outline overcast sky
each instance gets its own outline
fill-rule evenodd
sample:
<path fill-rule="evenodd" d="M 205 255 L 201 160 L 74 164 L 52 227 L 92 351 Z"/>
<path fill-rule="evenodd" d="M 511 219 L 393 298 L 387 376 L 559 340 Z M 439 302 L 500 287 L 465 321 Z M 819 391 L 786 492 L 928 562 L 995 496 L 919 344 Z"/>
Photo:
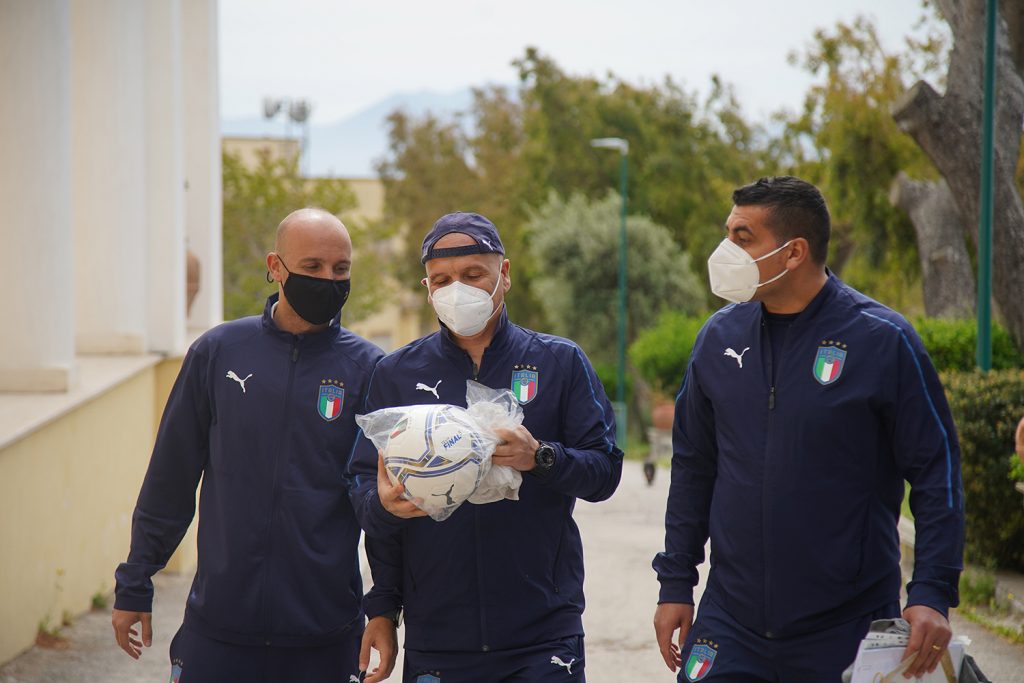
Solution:
<path fill-rule="evenodd" d="M 313 122 L 333 122 L 393 94 L 427 90 L 445 93 L 487 83 L 515 83 L 515 73 L 510 63 L 532 44 L 572 74 L 605 75 L 609 70 L 632 82 L 660 82 L 667 74 L 690 90 L 705 92 L 710 74 L 717 73 L 736 87 L 747 115 L 762 116 L 783 107 L 798 108 L 811 77 L 786 62 L 787 54 L 808 45 L 814 30 L 863 13 L 876 19 L 886 48 L 898 49 L 922 13 L 920 0 L 718 0 L 517 0 L 513 2 L 474 0 L 358 0 L 220 0 L 221 114 L 226 119 L 258 117 L 264 95 L 306 97 L 314 103 Z"/>

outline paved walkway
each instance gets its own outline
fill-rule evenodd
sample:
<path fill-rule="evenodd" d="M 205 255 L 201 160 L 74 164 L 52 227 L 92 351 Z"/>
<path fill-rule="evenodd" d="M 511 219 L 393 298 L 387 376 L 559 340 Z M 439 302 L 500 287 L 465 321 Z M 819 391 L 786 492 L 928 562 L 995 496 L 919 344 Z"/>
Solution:
<path fill-rule="evenodd" d="M 621 487 L 611 501 L 595 505 L 579 502 L 575 516 L 583 532 L 588 572 L 585 592 L 590 596 L 584 621 L 587 634 L 587 678 L 590 683 L 627 681 L 671 683 L 674 679 L 663 663 L 654 644 L 652 621 L 658 586 L 649 562 L 663 544 L 663 518 L 668 479 L 668 470 L 660 469 L 654 487 L 645 486 L 638 463 L 626 462 Z M 67 639 L 67 649 L 34 648 L 0 668 L 0 683 L 166 683 L 169 673 L 167 652 L 170 640 L 180 624 L 191 576 L 161 575 L 156 577 L 157 597 L 154 609 L 154 645 L 135 662 L 115 646 L 107 612 L 85 614 L 63 632 Z M 954 630 L 967 634 L 973 641 L 970 649 L 992 680 L 1001 683 L 1024 683 L 1024 646 L 1013 644 L 954 614 Z M 401 681 L 397 672 L 390 681 Z"/>

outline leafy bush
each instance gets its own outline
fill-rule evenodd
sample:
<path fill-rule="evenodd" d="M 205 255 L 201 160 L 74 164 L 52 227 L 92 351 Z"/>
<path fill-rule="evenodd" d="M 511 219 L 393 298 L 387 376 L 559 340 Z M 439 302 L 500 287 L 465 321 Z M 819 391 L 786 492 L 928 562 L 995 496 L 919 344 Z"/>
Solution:
<path fill-rule="evenodd" d="M 541 208 L 533 212 L 527 229 L 530 236 L 530 256 L 536 269 L 534 290 L 550 324 L 550 332 L 572 338 L 584 348 L 593 362 L 615 363 L 618 323 L 618 273 L 621 199 L 613 192 L 601 200 L 590 200 L 578 193 L 565 201 L 553 193 Z M 628 245 L 627 268 L 627 331 L 630 335 L 654 324 L 661 313 L 668 310 L 696 311 L 703 299 L 703 291 L 690 266 L 689 258 L 673 239 L 670 231 L 643 216 L 632 215 L 627 218 Z"/>
<path fill-rule="evenodd" d="M 593 362 L 594 370 L 605 390 L 607 396 L 610 401 L 615 401 L 617 382 L 617 364 L 611 363 Z M 627 368 L 625 376 L 625 392 L 626 402 L 629 402 L 633 394 L 633 383 L 631 375 Z"/>
<path fill-rule="evenodd" d="M 1010 466 L 1010 476 L 1013 481 L 1024 482 L 1024 464 L 1015 453 L 1015 454 L 1009 457 Z"/>
<path fill-rule="evenodd" d="M 977 326 L 974 320 L 953 320 L 934 318 L 918 318 L 913 323 L 931 357 L 934 364 L 939 371 L 969 371 L 975 368 L 975 361 L 977 338 Z M 1024 356 L 1017 350 L 1008 331 L 998 323 L 993 323 L 992 336 L 992 367 L 997 370 L 1024 367 Z"/>
<path fill-rule="evenodd" d="M 669 311 L 662 314 L 655 325 L 641 333 L 629 349 L 629 359 L 643 379 L 657 391 L 673 395 L 681 383 L 694 345 L 695 339 L 704 322 L 703 318 L 687 316 L 675 311 Z"/>
<path fill-rule="evenodd" d="M 1024 571 L 1024 507 L 1012 483 L 1009 453 L 1013 452 L 1015 427 L 1024 413 L 1024 373 L 1016 369 L 984 373 L 978 371 L 943 373 L 943 381 L 957 429 L 961 448 L 966 515 L 965 560 L 972 563 Z"/>

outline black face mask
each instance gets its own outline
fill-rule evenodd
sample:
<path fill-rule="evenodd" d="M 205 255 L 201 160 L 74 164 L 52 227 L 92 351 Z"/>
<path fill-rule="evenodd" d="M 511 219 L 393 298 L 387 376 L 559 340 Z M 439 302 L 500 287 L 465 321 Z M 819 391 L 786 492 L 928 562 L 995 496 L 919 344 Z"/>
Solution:
<path fill-rule="evenodd" d="M 322 325 L 331 321 L 340 311 L 346 302 L 350 292 L 350 279 L 337 280 L 292 273 L 279 257 L 282 265 L 290 275 L 283 285 L 284 294 L 289 304 L 302 319 L 314 325 Z"/>

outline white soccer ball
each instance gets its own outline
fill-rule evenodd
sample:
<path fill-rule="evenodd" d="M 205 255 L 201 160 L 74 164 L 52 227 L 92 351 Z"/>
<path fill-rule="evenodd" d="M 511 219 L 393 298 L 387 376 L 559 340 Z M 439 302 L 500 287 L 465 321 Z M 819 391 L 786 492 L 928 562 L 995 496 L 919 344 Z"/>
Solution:
<path fill-rule="evenodd" d="M 417 405 L 408 407 L 406 415 L 393 429 L 383 450 L 385 466 L 391 481 L 404 484 L 409 495 L 420 501 L 418 506 L 436 519 L 444 519 L 474 492 L 485 473 L 484 462 L 487 451 L 486 439 L 465 409 L 448 405 Z"/>

